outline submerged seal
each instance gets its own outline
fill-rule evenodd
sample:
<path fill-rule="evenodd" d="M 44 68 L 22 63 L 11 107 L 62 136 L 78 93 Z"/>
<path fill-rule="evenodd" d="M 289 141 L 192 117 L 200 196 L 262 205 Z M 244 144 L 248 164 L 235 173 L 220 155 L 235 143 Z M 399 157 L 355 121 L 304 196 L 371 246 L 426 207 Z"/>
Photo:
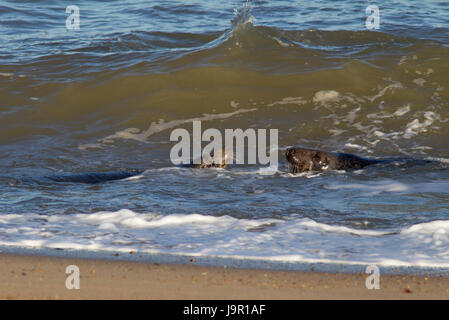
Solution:
<path fill-rule="evenodd" d="M 311 171 L 337 170 L 360 169 L 366 166 L 383 162 L 382 160 L 378 160 L 366 159 L 352 154 L 340 153 L 331 153 L 318 150 L 297 147 L 287 148 L 285 155 L 288 162 L 293 165 L 293 172 L 296 173 Z"/>
<path fill-rule="evenodd" d="M 95 172 L 74 174 L 60 175 L 54 175 L 46 176 L 45 178 L 52 181 L 56 182 L 77 183 L 83 183 L 94 184 L 103 182 L 116 180 L 120 180 L 128 178 L 139 175 L 145 171 L 143 170 L 132 169 L 134 170 L 127 170 L 115 172 Z"/>
<path fill-rule="evenodd" d="M 189 163 L 191 164 L 182 165 L 183 167 L 198 168 L 226 168 L 227 166 L 227 160 L 231 158 L 232 156 L 232 152 L 228 151 L 224 147 L 221 152 L 222 153 L 215 156 L 214 152 L 213 152 L 209 155 L 205 157 L 201 156 L 201 163 L 197 164 L 193 164 L 193 160 Z"/>
<path fill-rule="evenodd" d="M 53 182 L 80 183 L 95 184 L 110 181 L 125 179 L 143 174 L 144 170 L 136 169 L 130 169 L 114 172 L 94 172 L 74 174 L 51 175 L 44 178 Z M 194 168 L 224 168 L 228 165 L 226 160 L 233 154 L 223 149 L 221 155 L 219 155 L 215 158 L 213 153 L 206 159 L 202 158 L 200 164 L 194 164 L 192 159 L 191 164 L 183 165 L 183 167 Z"/>

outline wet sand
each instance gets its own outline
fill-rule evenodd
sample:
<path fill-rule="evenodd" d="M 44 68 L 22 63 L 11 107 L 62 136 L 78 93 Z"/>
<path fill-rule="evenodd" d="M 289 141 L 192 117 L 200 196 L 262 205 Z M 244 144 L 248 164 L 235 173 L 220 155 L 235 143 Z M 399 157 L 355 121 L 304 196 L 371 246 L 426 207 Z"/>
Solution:
<path fill-rule="evenodd" d="M 366 274 L 325 273 L 265 270 L 254 270 L 196 266 L 194 262 L 189 265 L 168 265 L 147 263 L 31 256 L 0 254 L 0 299 L 449 299 L 449 278 L 445 276 L 381 275 L 379 290 L 368 290 L 365 286 Z M 77 265 L 80 270 L 80 289 L 67 290 L 65 283 L 68 276 L 65 272 L 67 265 Z"/>

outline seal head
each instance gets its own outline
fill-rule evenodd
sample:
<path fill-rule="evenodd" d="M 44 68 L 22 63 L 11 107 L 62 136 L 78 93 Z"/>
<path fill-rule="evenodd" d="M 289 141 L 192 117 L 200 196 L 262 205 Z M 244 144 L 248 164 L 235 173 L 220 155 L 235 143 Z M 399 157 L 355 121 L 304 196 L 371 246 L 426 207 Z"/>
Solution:
<path fill-rule="evenodd" d="M 319 150 L 295 147 L 287 148 L 285 155 L 288 162 L 293 165 L 293 173 L 296 173 L 312 171 L 339 170 L 360 169 L 366 166 L 380 162 L 380 161 L 361 158 L 355 155 L 342 153 L 332 153 Z"/>
<path fill-rule="evenodd" d="M 210 155 L 206 155 L 201 157 L 201 163 L 199 164 L 194 164 L 192 160 L 189 165 L 186 166 L 193 168 L 226 168 L 228 163 L 228 159 L 232 158 L 232 152 L 224 148 L 223 148 L 221 152 L 221 154 L 217 152 L 216 156 L 213 151 Z"/>
<path fill-rule="evenodd" d="M 318 150 L 302 148 L 295 148 L 288 148 L 285 154 L 288 162 L 293 165 L 293 172 L 296 173 L 311 171 L 315 171 L 332 170 L 337 168 L 336 162 L 337 158 L 332 154 Z"/>

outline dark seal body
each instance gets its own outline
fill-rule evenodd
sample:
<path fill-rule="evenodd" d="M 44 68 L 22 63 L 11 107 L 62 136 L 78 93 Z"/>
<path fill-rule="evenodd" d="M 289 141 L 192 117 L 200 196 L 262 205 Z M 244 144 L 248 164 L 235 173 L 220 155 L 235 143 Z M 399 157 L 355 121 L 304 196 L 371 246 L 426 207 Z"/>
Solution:
<path fill-rule="evenodd" d="M 128 178 L 135 176 L 140 175 L 144 170 L 131 169 L 133 170 L 126 170 L 115 172 L 96 172 L 73 174 L 53 175 L 44 177 L 47 179 L 55 182 L 76 183 L 82 183 L 93 184 L 105 182 L 109 181 L 120 180 Z"/>
<path fill-rule="evenodd" d="M 311 171 L 338 170 L 360 169 L 370 165 L 382 162 L 382 160 L 376 160 L 366 159 L 355 155 L 343 153 L 334 153 L 311 149 L 295 147 L 287 149 L 285 154 L 288 162 L 293 165 L 293 172 L 296 173 Z"/>
<path fill-rule="evenodd" d="M 115 172 L 93 172 L 74 174 L 70 174 L 52 175 L 44 177 L 44 180 L 53 182 L 72 183 L 81 183 L 94 184 L 125 179 L 142 174 L 145 170 L 133 169 L 127 169 Z M 224 168 L 227 166 L 226 159 L 230 157 L 230 153 L 223 149 L 221 155 L 214 160 L 214 155 L 212 152 L 210 161 L 205 161 L 201 158 L 201 163 L 195 164 L 192 159 L 190 164 L 181 165 L 182 167 L 195 168 Z"/>

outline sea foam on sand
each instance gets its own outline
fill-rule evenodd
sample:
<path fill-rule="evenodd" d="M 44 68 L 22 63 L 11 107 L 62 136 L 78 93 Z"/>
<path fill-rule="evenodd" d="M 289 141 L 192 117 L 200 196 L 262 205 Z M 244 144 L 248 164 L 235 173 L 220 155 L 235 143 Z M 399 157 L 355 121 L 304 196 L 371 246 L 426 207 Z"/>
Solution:
<path fill-rule="evenodd" d="M 360 229 L 345 225 L 332 225 L 315 221 L 307 218 L 271 219 L 252 219 L 196 214 L 178 214 L 162 215 L 155 213 L 139 213 L 125 209 L 113 212 L 99 212 L 88 214 L 56 215 L 20 214 L 0 214 L 0 245 L 7 246 L 43 248 L 60 248 L 93 251 L 100 251 L 154 253 L 208 257 L 219 257 L 243 260 L 260 260 L 295 263 L 375 264 L 382 266 L 449 267 L 449 220 L 443 220 L 421 223 L 398 229 L 380 230 Z"/>

